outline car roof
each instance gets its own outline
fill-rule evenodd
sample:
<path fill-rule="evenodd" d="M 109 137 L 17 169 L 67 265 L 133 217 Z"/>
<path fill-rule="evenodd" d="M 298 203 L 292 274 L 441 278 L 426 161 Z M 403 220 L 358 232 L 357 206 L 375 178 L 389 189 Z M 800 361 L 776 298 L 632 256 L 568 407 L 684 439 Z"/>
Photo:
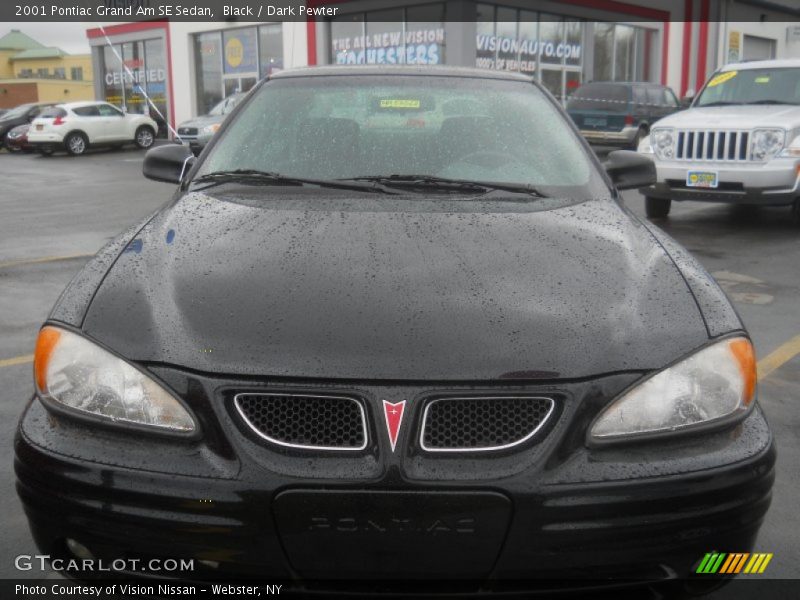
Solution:
<path fill-rule="evenodd" d="M 775 59 L 771 60 L 751 61 L 727 64 L 721 68 L 722 71 L 741 70 L 747 70 L 765 68 L 792 68 L 790 67 L 800 68 L 800 59 Z"/>
<path fill-rule="evenodd" d="M 105 105 L 110 103 L 103 101 L 75 101 L 77 102 L 63 103 L 58 104 L 59 107 L 70 109 L 78 108 L 82 107 L 89 106 Z"/>
<path fill-rule="evenodd" d="M 401 76 L 432 76 L 493 79 L 532 82 L 532 78 L 520 73 L 505 71 L 495 71 L 471 67 L 460 67 L 436 65 L 325 65 L 323 66 L 300 67 L 281 71 L 270 75 L 268 79 L 280 79 L 294 77 L 368 75 Z"/>

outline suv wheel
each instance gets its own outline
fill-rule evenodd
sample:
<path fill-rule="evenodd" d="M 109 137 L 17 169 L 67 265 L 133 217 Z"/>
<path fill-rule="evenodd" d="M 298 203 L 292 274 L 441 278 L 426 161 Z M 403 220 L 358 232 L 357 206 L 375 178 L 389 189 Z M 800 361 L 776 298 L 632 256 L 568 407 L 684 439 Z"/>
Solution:
<path fill-rule="evenodd" d="M 67 152 L 72 155 L 83 155 L 88 147 L 88 142 L 86 138 L 82 133 L 75 132 L 68 135 L 64 142 Z"/>
<path fill-rule="evenodd" d="M 648 218 L 664 218 L 669 214 L 671 207 L 671 199 L 664 199 L 649 197 L 645 197 L 645 211 Z"/>
<path fill-rule="evenodd" d="M 151 147 L 156 139 L 153 130 L 149 127 L 145 126 L 141 126 L 136 130 L 134 141 L 138 148 L 143 149 L 147 149 Z"/>

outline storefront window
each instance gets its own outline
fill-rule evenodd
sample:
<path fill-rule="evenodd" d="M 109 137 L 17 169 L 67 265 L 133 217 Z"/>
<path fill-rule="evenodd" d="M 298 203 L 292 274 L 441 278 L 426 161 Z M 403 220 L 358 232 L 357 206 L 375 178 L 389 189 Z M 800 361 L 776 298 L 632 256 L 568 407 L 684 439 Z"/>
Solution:
<path fill-rule="evenodd" d="M 573 88 L 579 85 L 581 78 L 583 50 L 582 46 L 583 22 L 567 21 L 562 16 L 487 4 L 477 4 L 476 66 L 483 68 L 523 72 L 534 76 L 558 98 L 563 99 L 567 94 L 566 86 Z"/>
<path fill-rule="evenodd" d="M 122 56 L 122 47 L 116 44 L 116 47 L 106 46 L 100 48 L 103 78 L 103 97 L 105 101 L 120 107 L 124 104 L 122 72 L 122 65 L 118 56 Z"/>
<path fill-rule="evenodd" d="M 195 62 L 197 102 L 198 112 L 205 115 L 217 104 L 222 100 L 222 52 L 221 37 L 218 31 L 213 33 L 203 33 L 195 36 Z"/>
<path fill-rule="evenodd" d="M 331 41 L 331 62 L 338 64 L 443 64 L 445 59 L 444 4 L 431 4 L 413 7 L 344 15 L 330 21 Z"/>
<path fill-rule="evenodd" d="M 126 112 L 143 114 L 147 112 L 147 105 L 144 93 L 145 81 L 144 75 L 146 72 L 144 68 L 144 41 L 122 43 L 122 55 L 124 67 L 122 74 L 124 94 L 124 103 L 123 108 Z"/>
<path fill-rule="evenodd" d="M 644 28 L 620 24 L 606 23 L 595 23 L 594 28 L 594 81 L 646 81 L 650 80 L 651 71 L 649 61 L 653 53 L 652 45 L 655 39 L 650 30 Z"/>
<path fill-rule="evenodd" d="M 197 109 L 199 114 L 206 114 L 224 98 L 236 93 L 249 91 L 259 79 L 283 68 L 282 24 L 270 24 L 258 27 L 229 29 L 198 34 L 194 35 Z"/>
<path fill-rule="evenodd" d="M 262 78 L 267 76 L 282 69 L 283 65 L 282 28 L 282 24 L 273 24 L 259 27 L 259 53 L 260 75 Z"/>
<path fill-rule="evenodd" d="M 150 115 L 157 123 L 159 128 L 158 135 L 165 138 L 168 134 L 166 120 L 168 115 L 167 102 L 167 79 L 166 75 L 167 69 L 165 47 L 165 43 L 162 38 L 146 40 L 144 44 L 146 79 L 146 91 L 155 108 L 151 106 L 149 111 Z"/>
<path fill-rule="evenodd" d="M 168 67 L 166 59 L 165 42 L 163 37 L 147 39 L 94 47 L 93 51 L 99 60 L 102 79 L 100 86 L 103 99 L 129 113 L 148 114 L 159 124 L 158 135 L 167 136 L 168 97 L 167 93 Z"/>

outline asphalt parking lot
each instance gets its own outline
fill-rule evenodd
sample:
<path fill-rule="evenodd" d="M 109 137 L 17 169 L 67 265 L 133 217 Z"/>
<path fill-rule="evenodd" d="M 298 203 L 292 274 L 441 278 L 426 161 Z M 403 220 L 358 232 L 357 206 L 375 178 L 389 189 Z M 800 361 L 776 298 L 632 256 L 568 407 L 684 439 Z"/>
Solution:
<path fill-rule="evenodd" d="M 81 157 L 0 154 L 0 324 L 0 449 L 0 493 L 5 509 L 0 517 L 3 542 L 0 546 L 0 577 L 40 576 L 14 571 L 14 555 L 36 552 L 14 489 L 12 442 L 18 416 L 32 392 L 31 356 L 38 329 L 63 288 L 89 257 L 109 239 L 168 201 L 173 187 L 145 180 L 141 174 L 142 151 L 97 152 Z M 726 206 L 686 203 L 675 205 L 669 218 L 658 224 L 690 250 L 727 290 L 753 336 L 760 361 L 759 399 L 775 432 L 779 453 L 778 472 L 773 503 L 759 539 L 757 551 L 775 553 L 766 575 L 775 578 L 800 578 L 800 518 L 796 509 L 800 486 L 796 465 L 800 463 L 800 332 L 800 228 L 791 223 L 787 209 L 735 210 Z M 637 192 L 629 192 L 624 200 L 643 219 L 643 201 Z"/>

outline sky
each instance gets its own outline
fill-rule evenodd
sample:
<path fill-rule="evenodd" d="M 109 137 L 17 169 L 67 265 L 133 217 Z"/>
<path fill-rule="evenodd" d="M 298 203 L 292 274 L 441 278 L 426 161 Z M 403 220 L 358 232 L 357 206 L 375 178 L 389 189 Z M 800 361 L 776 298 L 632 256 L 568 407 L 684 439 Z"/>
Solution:
<path fill-rule="evenodd" d="M 13 22 L 0 23 L 0 38 L 12 29 L 18 29 L 46 46 L 55 46 L 71 54 L 85 54 L 91 52 L 86 36 L 86 30 L 97 26 L 97 23 L 85 22 Z"/>

